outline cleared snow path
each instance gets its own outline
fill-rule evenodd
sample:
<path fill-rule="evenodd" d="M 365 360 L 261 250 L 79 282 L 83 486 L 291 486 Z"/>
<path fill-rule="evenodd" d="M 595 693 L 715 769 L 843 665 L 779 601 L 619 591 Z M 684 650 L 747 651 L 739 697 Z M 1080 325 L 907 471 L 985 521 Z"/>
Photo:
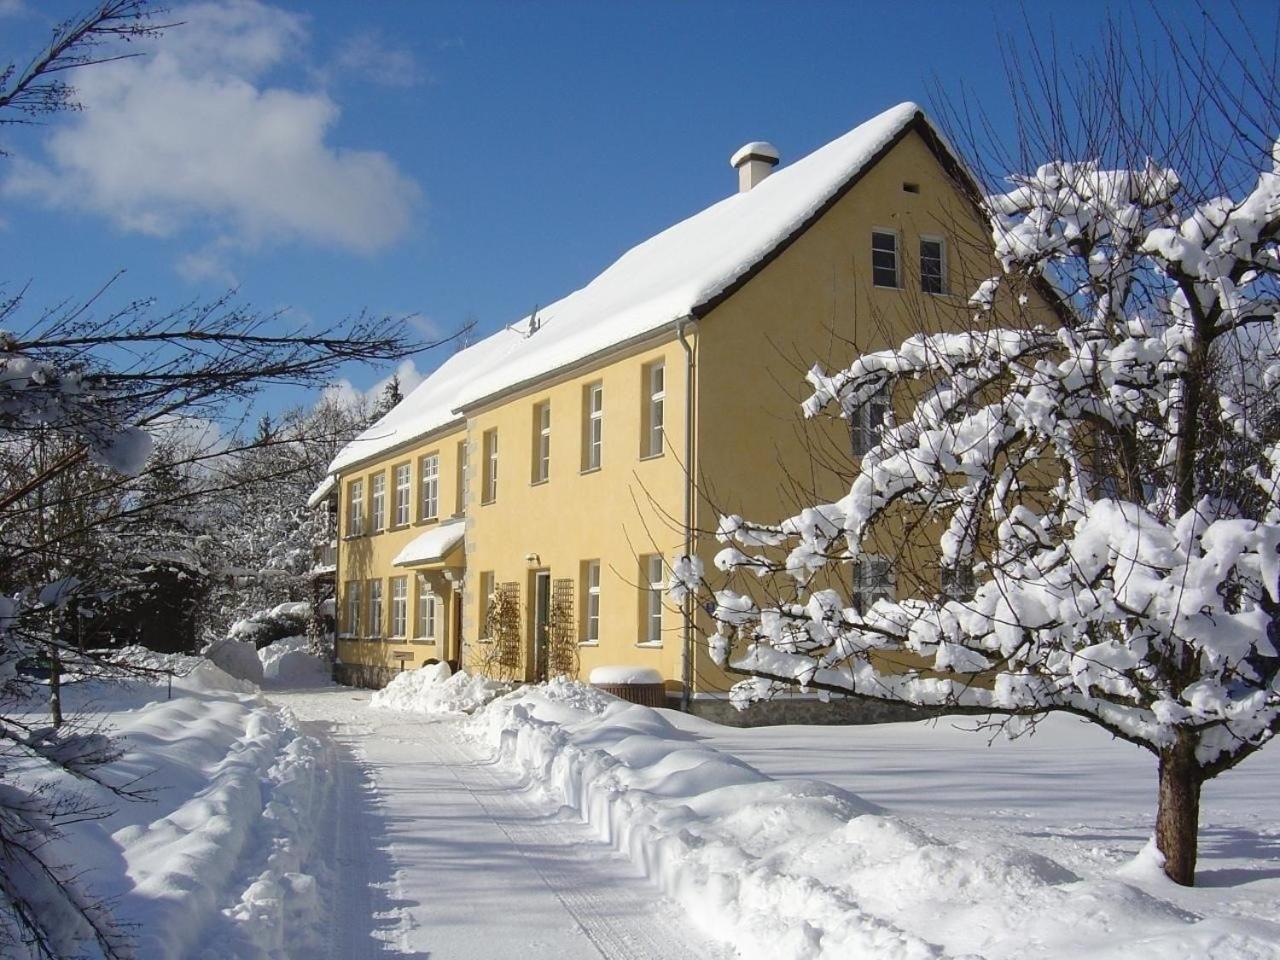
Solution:
<path fill-rule="evenodd" d="M 725 956 L 723 947 L 709 943 L 687 925 L 680 910 L 643 879 L 638 869 L 597 837 L 576 815 L 530 800 L 516 775 L 479 758 L 458 736 L 455 721 L 368 710 L 369 693 L 336 686 L 317 691 L 269 692 L 270 699 L 293 710 L 311 733 L 330 738 L 337 750 L 331 956 L 336 960 L 400 957 L 422 960 L 467 960 L 471 958 L 669 960 Z"/>

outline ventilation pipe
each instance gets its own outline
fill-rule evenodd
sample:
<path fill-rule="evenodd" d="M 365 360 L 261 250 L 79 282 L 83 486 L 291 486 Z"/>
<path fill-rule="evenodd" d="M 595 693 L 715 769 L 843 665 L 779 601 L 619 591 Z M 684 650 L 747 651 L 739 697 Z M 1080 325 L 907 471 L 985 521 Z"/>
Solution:
<path fill-rule="evenodd" d="M 749 191 L 767 177 L 779 162 L 780 157 L 776 147 L 767 142 L 755 141 L 746 144 L 733 154 L 730 160 L 731 166 L 737 169 L 739 177 L 739 192 L 744 193 Z"/>

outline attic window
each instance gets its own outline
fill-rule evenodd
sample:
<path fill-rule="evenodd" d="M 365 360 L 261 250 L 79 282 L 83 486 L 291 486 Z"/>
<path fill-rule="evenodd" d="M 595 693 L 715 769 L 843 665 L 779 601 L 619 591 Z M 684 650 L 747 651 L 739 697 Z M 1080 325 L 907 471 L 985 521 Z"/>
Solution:
<path fill-rule="evenodd" d="M 903 182 L 902 187 L 903 191 L 909 193 L 916 194 L 920 194 L 920 187 L 918 183 L 908 182 Z"/>

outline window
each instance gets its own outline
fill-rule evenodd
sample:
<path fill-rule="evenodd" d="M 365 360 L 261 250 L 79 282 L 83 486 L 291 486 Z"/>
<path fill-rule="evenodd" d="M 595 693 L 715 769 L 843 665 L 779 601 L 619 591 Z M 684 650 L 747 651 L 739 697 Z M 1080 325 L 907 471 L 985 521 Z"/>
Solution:
<path fill-rule="evenodd" d="M 391 579 L 391 637 L 396 638 L 404 638 L 407 634 L 408 595 L 407 590 L 407 579 L 404 575 Z"/>
<path fill-rule="evenodd" d="M 371 527 L 373 533 L 381 532 L 385 526 L 386 488 L 386 473 L 378 473 L 371 476 L 370 509 L 372 522 Z"/>
<path fill-rule="evenodd" d="M 664 444 L 663 435 L 665 388 L 665 368 L 663 362 L 659 361 L 645 366 L 643 380 L 646 392 L 641 456 L 657 456 L 662 454 Z"/>
<path fill-rule="evenodd" d="M 438 599 L 427 580 L 423 577 L 419 577 L 418 584 L 418 598 L 415 635 L 418 639 L 431 641 L 435 640 L 437 631 Z"/>
<path fill-rule="evenodd" d="M 945 265 L 943 240 L 935 238 L 921 238 L 920 243 L 920 268 L 921 288 L 924 293 L 941 294 L 945 293 Z"/>
<path fill-rule="evenodd" d="M 586 386 L 584 393 L 584 432 L 583 471 L 599 469 L 602 464 L 602 436 L 603 390 L 601 382 Z"/>
<path fill-rule="evenodd" d="M 483 434 L 484 458 L 484 467 L 482 503 L 492 503 L 496 498 L 498 475 L 498 437 L 496 429 L 490 429 Z"/>
<path fill-rule="evenodd" d="M 361 585 L 359 581 L 347 582 L 346 589 L 347 608 L 346 617 L 347 636 L 358 637 L 360 633 L 361 593 Z"/>
<path fill-rule="evenodd" d="M 458 441 L 456 449 L 455 496 L 455 508 L 454 515 L 460 517 L 464 514 L 466 490 L 468 477 L 468 450 L 466 441 Z"/>
<path fill-rule="evenodd" d="M 643 591 L 644 615 L 642 626 L 642 643 L 660 645 L 662 640 L 662 601 L 665 589 L 663 574 L 663 562 L 661 556 L 655 554 L 642 557 L 642 575 L 648 588 Z"/>
<path fill-rule="evenodd" d="M 489 616 L 489 611 L 492 603 L 496 585 L 494 572 L 490 571 L 480 573 L 479 584 L 479 625 L 478 632 L 481 639 L 488 639 L 490 631 Z"/>
<path fill-rule="evenodd" d="M 411 466 L 408 462 L 395 466 L 395 526 L 405 526 L 410 523 L 411 515 Z"/>
<path fill-rule="evenodd" d="M 873 284 L 878 287 L 896 288 L 900 286 L 898 272 L 898 238 L 896 233 L 876 230 L 872 234 L 872 269 Z"/>
<path fill-rule="evenodd" d="M 962 563 L 956 566 L 942 567 L 940 581 L 940 591 L 943 598 L 947 600 L 965 601 L 973 599 L 976 592 L 976 577 L 972 566 L 966 563 Z"/>
<path fill-rule="evenodd" d="M 551 432 L 551 413 L 549 400 L 533 406 L 533 443 L 532 466 L 532 483 L 540 483 L 549 479 L 549 472 Z"/>
<path fill-rule="evenodd" d="M 347 532 L 348 536 L 356 536 L 364 533 L 364 489 L 363 480 L 355 480 L 350 483 L 348 490 L 349 503 Z"/>
<path fill-rule="evenodd" d="M 854 569 L 854 595 L 855 605 L 859 612 L 865 614 L 877 600 L 893 598 L 894 580 L 891 561 L 886 557 L 873 555 L 864 555 L 857 560 Z"/>
<path fill-rule="evenodd" d="M 383 621 L 383 585 L 381 580 L 370 580 L 368 584 L 369 590 L 369 615 L 368 636 L 375 638 L 382 637 Z"/>
<path fill-rule="evenodd" d="M 851 419 L 851 443 L 853 456 L 860 457 L 864 456 L 874 447 L 880 443 L 884 428 L 889 421 L 891 408 L 889 393 L 887 387 L 874 393 L 854 414 Z"/>
<path fill-rule="evenodd" d="M 439 455 L 434 453 L 423 456 L 420 461 L 420 505 L 419 520 L 423 521 L 432 520 L 438 518 L 439 470 Z"/>
<path fill-rule="evenodd" d="M 584 613 L 584 642 L 594 643 L 599 641 L 600 597 L 600 564 L 598 560 L 586 561 L 583 579 L 586 584 L 585 608 Z"/>

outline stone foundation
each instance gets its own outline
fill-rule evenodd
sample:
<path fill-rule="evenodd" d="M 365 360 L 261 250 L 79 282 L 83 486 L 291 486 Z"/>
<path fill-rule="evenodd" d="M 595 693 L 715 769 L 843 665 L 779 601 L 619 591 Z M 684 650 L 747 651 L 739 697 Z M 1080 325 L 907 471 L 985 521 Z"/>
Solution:
<path fill-rule="evenodd" d="M 399 668 L 353 663 L 339 663 L 334 666 L 334 680 L 343 685 L 373 689 L 382 689 L 400 672 Z"/>
<path fill-rule="evenodd" d="M 782 698 L 754 703 L 745 711 L 739 712 L 725 699 L 692 699 L 689 710 L 694 715 L 727 726 L 743 727 L 790 724 L 832 725 L 856 725 L 923 720 L 939 716 L 947 711 L 936 708 L 925 708 L 854 698 L 834 699 L 827 703 L 814 699 Z M 668 706 L 678 709 L 679 699 L 669 699 Z"/>

